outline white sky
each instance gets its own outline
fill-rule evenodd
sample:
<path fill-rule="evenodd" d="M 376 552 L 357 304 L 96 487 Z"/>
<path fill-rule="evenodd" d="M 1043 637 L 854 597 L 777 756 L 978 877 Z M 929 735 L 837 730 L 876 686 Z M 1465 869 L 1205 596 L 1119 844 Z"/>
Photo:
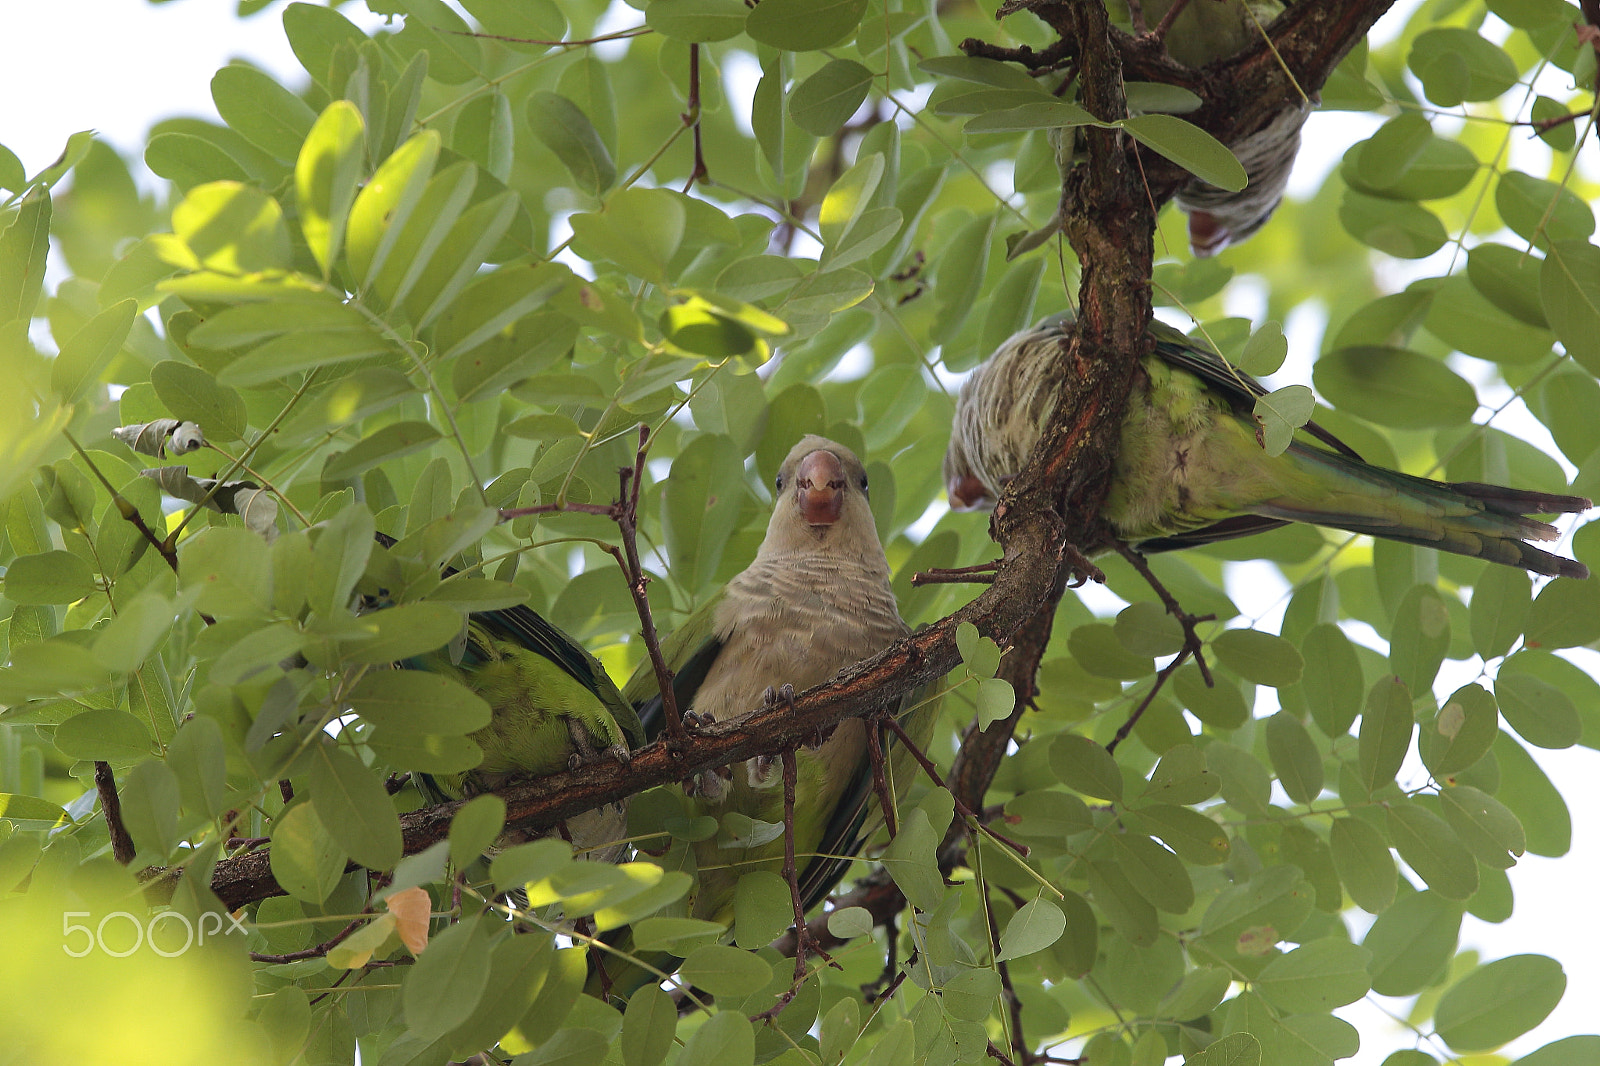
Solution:
<path fill-rule="evenodd" d="M 183 0 L 157 5 L 131 0 L 0 0 L 4 41 L 0 51 L 0 141 L 19 156 L 30 176 L 56 159 L 72 132 L 94 128 L 127 156 L 140 151 L 147 128 L 157 120 L 182 113 L 216 118 L 209 91 L 210 76 L 232 57 L 246 57 L 293 85 L 305 76 L 283 37 L 280 4 L 243 21 L 235 17 L 232 0 Z M 1573 810 L 1573 853 L 1559 861 L 1527 856 L 1510 873 L 1516 896 L 1515 916 L 1501 927 L 1466 918 L 1462 947 L 1478 949 L 1485 960 L 1529 952 L 1551 955 L 1564 965 L 1570 982 L 1563 1003 L 1544 1025 L 1506 1050 L 1514 1056 L 1570 1034 L 1600 1031 L 1593 1005 L 1600 1001 L 1600 938 L 1593 932 L 1595 888 L 1600 867 L 1600 754 L 1578 747 L 1567 751 L 1533 751 Z M 1313 117 L 1291 191 L 1310 192 L 1351 142 L 1366 135 L 1376 123 L 1368 117 L 1320 114 Z M 1377 1066 L 1390 1050 L 1411 1045 L 1402 1028 L 1369 1002 L 1339 1012 L 1364 1032 L 1364 1048 L 1350 1063 Z M 1267 611 L 1279 588 L 1251 570 L 1248 581 L 1230 581 L 1229 591 L 1250 616 Z M 382 22 L 357 2 L 342 7 L 346 16 L 368 27 Z M 1404 14 L 1393 11 L 1377 29 L 1392 34 Z M 1403 1015 L 1405 1001 L 1380 1001 L 1386 1009 Z M 1308 378 L 1309 359 L 1301 358 Z"/>

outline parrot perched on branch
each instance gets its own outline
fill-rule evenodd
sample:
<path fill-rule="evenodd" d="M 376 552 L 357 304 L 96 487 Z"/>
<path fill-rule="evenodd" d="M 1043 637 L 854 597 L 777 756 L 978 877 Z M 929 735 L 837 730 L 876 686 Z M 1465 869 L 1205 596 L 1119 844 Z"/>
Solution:
<path fill-rule="evenodd" d="M 723 721 L 744 715 L 786 694 L 813 687 L 908 635 L 890 585 L 890 572 L 868 502 L 865 466 L 847 447 L 808 434 L 787 455 L 776 478 L 774 512 L 755 560 L 663 642 L 678 708 L 699 718 Z M 873 793 L 866 729 L 881 727 L 853 717 L 840 722 L 819 744 L 798 749 L 794 836 L 798 887 L 806 907 L 819 902 L 839 879 L 879 816 Z M 741 873 L 781 868 L 785 841 L 774 831 L 735 837 L 750 819 L 775 827 L 783 822 L 782 758 L 772 754 L 697 776 L 682 789 L 687 808 L 697 815 L 740 815 L 711 838 L 692 845 L 686 857 L 698 878 L 686 910 L 691 917 L 731 924 L 735 889 Z M 624 998 L 655 976 L 612 955 L 597 953 L 589 991 Z M 661 732 L 661 698 L 648 660 L 626 687 L 651 735 Z M 917 691 L 900 700 L 902 728 L 921 744 L 932 731 L 937 708 Z M 642 958 L 665 973 L 675 968 L 676 958 L 655 953 Z M 904 761 L 893 759 L 899 793 L 914 777 Z"/>
<path fill-rule="evenodd" d="M 469 735 L 484 752 L 478 767 L 460 774 L 418 774 L 418 786 L 430 803 L 465 798 L 521 778 L 541 777 L 604 757 L 627 763 L 630 749 L 645 742 L 634 706 L 626 701 L 597 659 L 568 635 L 529 608 L 520 606 L 469 614 L 463 642 L 402 662 L 400 667 L 443 674 L 474 691 L 490 705 L 492 716 L 489 724 Z M 624 849 L 626 804 L 619 802 L 566 820 L 566 829 L 575 847 L 602 861 L 615 861 Z"/>
<path fill-rule="evenodd" d="M 1208 257 L 1250 237 L 1268 221 L 1280 202 L 1300 146 L 1301 129 L 1311 109 L 1311 101 L 1301 100 L 1285 105 L 1264 127 L 1228 145 L 1247 172 L 1248 185 L 1237 192 L 1225 191 L 1193 177 L 1176 193 L 1176 203 L 1189 217 L 1190 246 L 1195 256 Z M 1169 26 L 1164 42 L 1170 57 L 1195 69 L 1240 52 L 1260 40 L 1263 28 L 1285 9 L 1278 0 L 1142 0 L 1146 24 L 1153 28 L 1180 2 L 1185 4 Z"/>
<path fill-rule="evenodd" d="M 1579 512 L 1592 506 L 1587 499 L 1471 483 L 1443 483 L 1371 466 L 1314 422 L 1305 429 L 1329 447 L 1294 441 L 1282 455 L 1270 456 L 1258 441 L 1252 407 L 1265 388 L 1216 354 L 1160 322 L 1154 322 L 1155 344 L 1131 393 L 1109 491 L 1101 511 L 1118 537 L 1143 550 L 1167 550 L 1254 533 L 1299 521 L 1495 561 L 1545 575 L 1587 577 L 1587 567 L 1525 543 L 1558 539 L 1557 529 L 1528 515 Z M 963 383 L 943 469 L 952 507 L 959 510 L 992 509 L 1005 482 L 1022 469 L 1057 401 L 1056 378 L 1065 369 L 1061 356 L 1075 323 L 1058 315 L 1010 338 Z"/>

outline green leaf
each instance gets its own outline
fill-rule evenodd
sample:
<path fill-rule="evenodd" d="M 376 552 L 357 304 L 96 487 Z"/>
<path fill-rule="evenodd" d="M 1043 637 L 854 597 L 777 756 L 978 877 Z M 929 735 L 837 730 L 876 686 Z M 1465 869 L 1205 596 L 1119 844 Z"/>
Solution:
<path fill-rule="evenodd" d="M 1486 660 L 1505 655 L 1522 634 L 1527 622 L 1531 601 L 1531 580 L 1527 573 L 1519 569 L 1494 563 L 1487 563 L 1474 585 L 1470 607 L 1470 628 L 1474 650 Z"/>
<path fill-rule="evenodd" d="M 1063 734 L 1056 737 L 1050 747 L 1050 766 L 1057 779 L 1079 793 L 1098 799 L 1116 801 L 1122 798 L 1123 782 L 1121 772 L 1112 756 L 1101 745 L 1086 737 L 1074 734 Z"/>
<path fill-rule="evenodd" d="M 256 187 L 233 181 L 215 181 L 192 188 L 172 212 L 173 230 L 205 269 L 234 277 L 289 266 L 291 253 L 289 234 L 279 203 Z M 263 299 L 271 290 L 262 289 Z"/>
<path fill-rule="evenodd" d="M 837 59 L 830 61 L 795 87 L 789 99 L 789 114 L 802 129 L 821 137 L 831 136 L 840 129 L 867 97 L 874 75 L 867 68 L 852 60 Z M 652 13 L 657 5 L 652 3 Z"/>
<path fill-rule="evenodd" d="M 1525 740 L 1537 747 L 1561 750 L 1577 743 L 1583 731 L 1583 725 L 1577 709 L 1570 698 L 1553 685 L 1530 674 L 1513 672 L 1503 667 L 1494 685 L 1495 700 L 1506 722 Z"/>
<path fill-rule="evenodd" d="M 364 615 L 340 634 L 339 649 L 350 662 L 382 664 L 405 660 L 442 647 L 461 634 L 464 622 L 460 611 L 446 604 L 424 602 L 401 605 Z M 429 723 L 447 728 L 428 728 L 427 732 L 454 733 L 459 732 L 447 722 L 430 716 Z M 484 725 L 480 717 L 482 709 L 473 704 L 467 704 L 473 719 Z"/>
<path fill-rule="evenodd" d="M 1301 691 L 1313 720 L 1324 735 L 1334 739 L 1346 735 L 1361 709 L 1363 681 L 1360 663 L 1353 645 L 1338 626 L 1328 621 L 1312 626 L 1300 642 L 1304 663 Z"/>
<path fill-rule="evenodd" d="M 316 120 L 316 115 L 301 99 L 260 70 L 240 63 L 221 68 L 211 79 L 211 93 L 218 112 L 226 123 L 254 145 L 280 160 L 287 162 L 294 160 Z"/>
<path fill-rule="evenodd" d="M 1367 969 L 1371 956 L 1370 951 L 1339 938 L 1328 938 L 1309 942 L 1269 962 L 1251 984 L 1265 1000 L 1286 1013 L 1324 1014 L 1361 998 L 1369 992 L 1370 982 Z"/>
<path fill-rule="evenodd" d="M 1467 276 L 1472 286 L 1492 304 L 1521 322 L 1542 329 L 1550 328 L 1541 301 L 1541 272 L 1544 259 L 1530 252 L 1491 242 L 1485 242 L 1476 246 L 1469 252 Z"/>
<path fill-rule="evenodd" d="M 1132 654 L 1143 657 L 1156 657 L 1174 654 L 1182 648 L 1184 639 L 1181 626 L 1161 605 L 1149 601 L 1133 604 L 1119 613 L 1113 627 L 1118 640 Z"/>
<path fill-rule="evenodd" d="M 212 375 L 202 368 L 172 360 L 163 360 L 150 369 L 150 382 L 162 403 L 176 419 L 198 422 L 209 441 L 243 440 L 249 417 L 244 401 L 236 390 L 220 385 Z"/>
<path fill-rule="evenodd" d="M 326 743 L 315 746 L 311 766 L 311 798 L 320 819 L 333 839 L 357 862 L 372 869 L 390 870 L 401 859 L 402 839 L 396 811 L 380 779 L 351 755 Z"/>
<path fill-rule="evenodd" d="M 1377 917 L 1362 943 L 1372 953 L 1371 972 L 1373 991 L 1385 996 L 1406 996 L 1416 994 L 1439 978 L 1456 952 L 1462 918 L 1462 907 L 1431 891 L 1407 893 Z"/>
<path fill-rule="evenodd" d="M 525 114 L 529 127 L 537 138 L 558 158 L 581 188 L 596 197 L 608 190 L 616 180 L 615 164 L 594 126 L 578 105 L 565 97 L 547 90 L 538 90 L 529 95 Z"/>
<path fill-rule="evenodd" d="M 1368 346 L 1340 349 L 1322 356 L 1313 368 L 1317 390 L 1340 409 L 1385 426 L 1406 430 L 1454 425 L 1468 421 L 1478 405 L 1473 386 L 1436 360 L 1403 349 Z"/>
<path fill-rule="evenodd" d="M 1495 205 L 1506 225 L 1537 248 L 1554 253 L 1555 243 L 1583 241 L 1595 232 L 1595 221 L 1592 210 L 1572 192 L 1560 185 L 1516 171 L 1501 173 L 1495 192 Z M 1546 314 L 1553 328 L 1556 323 L 1546 300 Z"/>
<path fill-rule="evenodd" d="M 467 1020 L 483 996 L 491 971 L 489 931 L 482 916 L 466 917 L 429 941 L 428 945 L 405 975 L 402 993 L 406 1022 L 410 1029 L 430 1037 L 444 1034 Z"/>
<path fill-rule="evenodd" d="M 1252 413 L 1262 428 L 1264 450 L 1271 456 L 1281 455 L 1289 446 L 1296 430 L 1309 421 L 1316 408 L 1315 397 L 1311 389 L 1302 385 L 1290 385 L 1257 398 Z"/>
<path fill-rule="evenodd" d="M 365 674 L 348 697 L 351 709 L 375 725 L 388 729 L 463 736 L 485 726 L 490 722 L 490 707 L 480 696 L 460 683 L 440 674 L 408 670 L 404 671 L 372 671 Z M 393 609 L 398 614 L 407 610 L 407 605 Z M 448 610 L 451 617 L 460 618 L 454 610 Z M 383 613 L 370 617 L 383 618 Z"/>
<path fill-rule="evenodd" d="M 574 214 L 569 221 L 573 228 L 575 247 L 586 256 L 610 260 L 628 272 L 658 283 L 667 282 L 667 267 L 683 239 L 687 217 L 681 201 L 671 192 L 659 189 L 632 188 L 619 191 L 609 199 L 603 212 Z"/>
<path fill-rule="evenodd" d="M 1586 1066 L 1600 1054 L 1600 1036 L 1590 1035 L 1578 1035 L 1560 1039 L 1544 1045 L 1535 1051 L 1516 1060 L 1516 1066 Z"/>
<path fill-rule="evenodd" d="M 163 595 L 151 588 L 145 588 L 131 600 L 123 602 L 117 614 L 110 623 L 96 634 L 92 647 L 95 657 L 110 671 L 116 673 L 130 673 L 138 669 L 166 638 L 176 613 L 172 603 Z"/>
<path fill-rule="evenodd" d="M 73 400 L 87 387 L 98 379 L 121 349 L 128 336 L 138 309 L 136 301 L 127 298 L 98 313 L 63 343 L 51 369 L 51 386 L 54 392 L 64 400 Z"/>
<path fill-rule="evenodd" d="M 439 132 L 429 129 L 412 136 L 381 164 L 373 177 L 357 196 L 350 213 L 346 238 L 346 254 L 352 270 L 363 287 L 370 285 L 383 267 L 427 189 L 441 146 Z"/>
<path fill-rule="evenodd" d="M 279 814 L 272 822 L 272 846 L 269 857 L 272 875 L 284 889 L 297 898 L 315 904 L 326 900 L 343 877 L 347 856 L 325 829 L 310 803 L 298 803 Z"/>
<path fill-rule="evenodd" d="M 999 93 L 972 94 L 972 102 L 993 106 L 968 121 L 964 130 L 970 134 L 1070 128 L 1084 125 L 1105 126 L 1079 105 L 1059 100 L 1028 101 L 1027 94 L 1008 93 L 1002 97 Z"/>
<path fill-rule="evenodd" d="M 1441 248 L 1449 236 L 1437 215 L 1415 203 L 1372 196 L 1346 188 L 1339 207 L 1339 219 L 1346 231 L 1364 244 L 1398 258 L 1415 259 L 1424 258 Z"/>
<path fill-rule="evenodd" d="M 1468 786 L 1442 788 L 1439 794 L 1441 807 L 1447 820 L 1458 836 L 1480 862 L 1493 869 L 1509 869 L 1525 851 L 1525 833 L 1515 815 L 1497 800 L 1478 789 Z"/>
<path fill-rule="evenodd" d="M 666 486 L 661 519 L 668 550 L 674 561 L 674 573 L 688 590 L 707 588 L 715 578 L 727 543 L 738 523 L 743 505 L 743 459 L 733 441 L 720 435 L 703 434 L 693 439 L 674 460 Z"/>
<path fill-rule="evenodd" d="M 181 583 L 185 589 L 197 591 L 196 609 L 217 618 L 263 618 L 270 612 L 272 604 L 271 558 L 268 547 L 261 537 L 245 529 L 211 526 L 187 541 L 179 558 Z"/>
<path fill-rule="evenodd" d="M 1195 892 L 1187 869 L 1179 858 L 1147 836 L 1129 833 L 1114 835 L 1113 842 L 1116 847 L 1118 865 L 1139 894 L 1160 911 L 1173 914 L 1184 914 L 1194 906 Z"/>
<path fill-rule="evenodd" d="M 1526 640 L 1529 646 L 1552 648 L 1573 647 L 1590 644 L 1600 639 L 1600 592 L 1594 582 L 1569 578 L 1557 578 L 1544 586 L 1533 603 L 1527 619 Z"/>
<path fill-rule="evenodd" d="M 68 551 L 52 550 L 47 552 L 21 556 L 13 560 L 6 569 L 3 588 L 6 598 L 17 604 L 70 604 L 93 593 L 97 587 L 94 573 L 83 559 Z"/>
<path fill-rule="evenodd" d="M 1494 698 L 1479 685 L 1469 684 L 1459 689 L 1448 698 L 1432 721 L 1423 726 L 1418 735 L 1419 752 L 1429 771 L 1437 778 L 1444 779 L 1476 764 L 1490 749 L 1498 732 L 1498 708 Z"/>
<path fill-rule="evenodd" d="M 1369 913 L 1378 914 L 1386 910 L 1394 900 L 1397 886 L 1397 869 L 1388 844 L 1378 830 L 1365 820 L 1354 817 L 1334 818 L 1330 831 L 1330 844 L 1336 870 L 1342 883 L 1354 902 Z"/>
<path fill-rule="evenodd" d="M 1125 119 L 1117 123 L 1142 144 L 1175 163 L 1209 184 L 1230 192 L 1244 190 L 1248 180 L 1244 167 L 1227 147 L 1197 126 L 1171 115 L 1161 114 L 1146 114 Z"/>
<path fill-rule="evenodd" d="M 771 0 L 751 11 L 747 19 L 745 30 L 754 41 L 788 51 L 805 51 L 823 48 L 837 43 L 859 25 L 867 9 L 867 0 Z"/>
<path fill-rule="evenodd" d="M 999 953 L 996 957 L 997 962 L 1027 956 L 1043 950 L 1056 942 L 1066 930 L 1066 919 L 1060 908 L 1047 899 L 1039 898 L 1024 905 L 1011 917 L 1001 935 Z"/>
<path fill-rule="evenodd" d="M 1280 636 L 1246 629 L 1230 629 L 1221 634 L 1212 643 L 1212 649 L 1224 665 L 1247 680 L 1275 687 L 1290 686 L 1301 679 L 1304 662 L 1294 645 Z"/>
<path fill-rule="evenodd" d="M 659 987 L 646 985 L 629 996 L 623 1019 L 620 1044 L 624 1066 L 656 1066 L 663 1061 L 672 1045 L 676 1030 L 677 1012 L 671 997 Z"/>
<path fill-rule="evenodd" d="M 124 822 L 136 845 L 143 851 L 162 859 L 170 855 L 180 841 L 178 826 L 179 810 L 179 785 L 176 777 L 163 761 L 151 759 L 138 763 L 118 784 Z"/>
<path fill-rule="evenodd" d="M 762 988 L 771 980 L 772 970 L 768 963 L 749 951 L 725 945 L 707 945 L 690 953 L 679 969 L 683 977 L 715 996 L 733 996 L 745 994 L 754 988 Z"/>
<path fill-rule="evenodd" d="M 429 447 L 444 434 L 430 423 L 419 421 L 405 421 L 389 424 L 366 436 L 349 449 L 331 459 L 323 468 L 323 476 L 331 481 L 354 477 L 382 464 Z"/>
<path fill-rule="evenodd" d="M 1443 107 L 1455 107 L 1466 101 L 1490 100 L 1509 89 L 1519 79 L 1516 62 L 1503 51 L 1473 30 L 1456 27 L 1443 27 L 1426 30 L 1413 41 L 1406 63 L 1422 82 L 1428 100 Z"/>
<path fill-rule="evenodd" d="M 1436 1033 L 1454 1050 L 1464 1052 L 1495 1049 L 1534 1028 L 1554 1010 L 1566 988 L 1567 978 L 1559 962 L 1544 955 L 1524 954 L 1496 960 L 1474 970 L 1446 991 L 1435 1010 Z"/>
<path fill-rule="evenodd" d="M 1534 327 L 1507 314 L 1482 295 L 1468 278 L 1458 275 L 1447 279 L 1434 291 L 1425 324 L 1429 332 L 1452 347 L 1468 355 L 1502 364 L 1524 364 L 1538 362 L 1550 354 L 1554 339 L 1547 330 Z"/>
<path fill-rule="evenodd" d="M 1390 654 L 1391 668 L 1408 690 L 1420 693 L 1429 691 L 1450 646 L 1450 622 L 1444 599 L 1432 584 L 1416 584 L 1407 591 L 1395 612 Z"/>
<path fill-rule="evenodd" d="M 330 276 L 343 244 L 347 222 L 361 176 L 365 153 L 365 127 L 359 110 L 350 101 L 336 100 L 317 119 L 298 154 L 295 170 L 296 199 L 303 234 L 326 279 Z"/>
<path fill-rule="evenodd" d="M 1186 1066 L 1262 1066 L 1262 1045 L 1256 1036 L 1247 1032 L 1236 1032 L 1224 1036 L 1210 1043 L 1203 1051 L 1187 1060 Z"/>
<path fill-rule="evenodd" d="M 327 618 L 344 609 L 356 582 L 364 572 L 373 547 L 374 520 L 370 511 L 363 504 L 357 503 L 345 507 L 323 522 L 313 548 L 311 578 L 306 599 L 317 614 Z"/>
<path fill-rule="evenodd" d="M 753 951 L 774 941 L 792 924 L 794 917 L 792 901 L 787 883 L 772 871 L 749 871 L 740 876 L 735 887 L 734 904 L 734 939 L 738 946 Z"/>
<path fill-rule="evenodd" d="M 725 40 L 743 32 L 749 11 L 741 0 L 652 0 L 645 10 L 646 25 L 666 37 L 689 43 L 705 43 Z"/>
<path fill-rule="evenodd" d="M 1600 375 L 1600 249 L 1585 241 L 1556 241 L 1551 246 L 1540 273 L 1540 293 L 1541 305 L 1553 331 L 1571 356 L 1590 373 Z"/>
<path fill-rule="evenodd" d="M 1266 744 L 1274 771 L 1289 798 L 1298 803 L 1310 803 L 1321 794 L 1324 778 L 1322 756 L 1311 736 L 1299 719 L 1285 711 L 1280 711 L 1266 721 Z"/>
<path fill-rule="evenodd" d="M 197 716 L 183 723 L 174 735 L 167 752 L 167 764 L 177 776 L 183 804 L 187 811 L 213 817 L 224 810 L 228 793 L 227 780 L 226 749 L 220 724 L 214 718 Z"/>
<path fill-rule="evenodd" d="M 1090 673 L 1099 677 L 1107 677 L 1123 680 L 1133 680 L 1147 676 L 1153 672 L 1153 663 L 1148 656 L 1135 655 L 1124 647 L 1112 626 L 1098 623 L 1077 626 L 1068 637 L 1068 646 L 1074 658 Z"/>
<path fill-rule="evenodd" d="M 1131 829 L 1158 837 L 1184 861 L 1198 865 L 1215 865 L 1226 861 L 1230 852 L 1230 843 L 1226 831 L 1213 820 L 1188 808 L 1169 804 L 1154 804 L 1125 812 L 1124 817 Z"/>
<path fill-rule="evenodd" d="M 49 247 L 49 232 L 51 220 L 51 201 L 48 191 L 37 186 L 24 197 L 10 222 L 0 234 L 0 325 L 15 320 L 32 319 L 43 284 Z"/>
<path fill-rule="evenodd" d="M 899 831 L 882 854 L 880 860 L 902 892 L 913 905 L 925 911 L 936 910 L 944 895 L 944 880 L 933 857 L 941 834 L 935 832 L 925 811 L 917 807 L 903 819 Z"/>
<path fill-rule="evenodd" d="M 1398 677 L 1381 678 L 1368 693 L 1359 734 L 1358 755 L 1361 783 L 1370 793 L 1393 781 L 1409 749 L 1415 722 L 1409 690 Z"/>
<path fill-rule="evenodd" d="M 1466 900 L 1478 888 L 1478 867 L 1472 855 L 1444 819 L 1418 804 L 1410 801 L 1397 801 L 1389 805 L 1386 826 L 1400 856 L 1439 896 L 1453 900 Z"/>

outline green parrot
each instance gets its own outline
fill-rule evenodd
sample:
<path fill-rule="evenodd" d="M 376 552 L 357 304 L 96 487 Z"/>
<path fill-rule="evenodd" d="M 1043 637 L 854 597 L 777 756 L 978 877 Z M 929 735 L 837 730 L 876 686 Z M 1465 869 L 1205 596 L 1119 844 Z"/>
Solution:
<path fill-rule="evenodd" d="M 1198 257 L 1213 256 L 1232 243 L 1240 243 L 1255 233 L 1270 219 L 1282 198 L 1300 145 L 1301 129 L 1311 109 L 1309 102 L 1298 101 L 1284 106 L 1261 128 L 1228 145 L 1246 171 L 1248 183 L 1244 189 L 1231 193 L 1193 177 L 1176 193 L 1175 202 L 1188 215 L 1191 250 Z M 1168 54 L 1178 62 L 1195 69 L 1242 51 L 1260 39 L 1261 29 L 1283 12 L 1285 6 L 1277 0 L 1143 0 L 1146 23 L 1153 29 L 1179 1 L 1185 4 L 1171 24 L 1164 41 Z"/>
<path fill-rule="evenodd" d="M 890 570 L 870 511 L 865 466 L 848 448 L 810 434 L 793 447 L 776 475 L 774 513 L 754 561 L 662 643 L 678 707 L 702 721 L 738 718 L 785 695 L 813 687 L 909 634 L 890 586 Z M 808 909 L 827 895 L 881 817 L 873 792 L 865 721 L 847 718 L 818 745 L 798 750 L 794 836 L 798 886 Z M 731 925 L 735 887 L 741 874 L 755 870 L 781 871 L 784 848 L 782 834 L 769 832 L 736 839 L 725 822 L 716 835 L 679 852 L 698 877 L 683 910 L 693 917 Z M 782 764 L 778 756 L 764 756 L 686 781 L 681 793 L 688 811 L 717 818 L 734 813 L 775 827 L 783 822 Z M 589 991 L 624 998 L 655 976 L 611 954 L 596 953 Z M 662 730 L 661 699 L 650 662 L 645 661 L 625 689 L 653 737 Z M 919 744 L 927 743 L 938 709 L 919 689 L 901 700 L 902 728 Z M 903 744 L 889 752 L 896 791 L 903 794 L 914 776 Z M 642 958 L 665 973 L 675 969 L 678 959 L 656 952 Z"/>
<path fill-rule="evenodd" d="M 1146 551 L 1165 550 L 1255 533 L 1295 520 L 1495 561 L 1545 575 L 1587 577 L 1587 567 L 1525 543 L 1558 539 L 1558 529 L 1528 515 L 1579 512 L 1592 506 L 1587 499 L 1471 483 L 1442 483 L 1373 466 L 1312 422 L 1305 430 L 1329 447 L 1296 441 L 1282 455 L 1270 456 L 1258 442 L 1252 414 L 1255 399 L 1266 391 L 1259 383 L 1173 328 L 1154 322 L 1155 345 L 1132 392 L 1103 514 L 1119 537 Z M 1075 325 L 1069 316 L 1056 316 L 1010 338 L 966 380 L 960 393 L 943 471 L 952 507 L 961 510 L 992 508 L 1004 483 L 1023 467 L 1056 400 L 1053 378 L 1062 371 L 1057 352 Z"/>
<path fill-rule="evenodd" d="M 626 701 L 597 659 L 568 635 L 526 606 L 469 614 L 463 638 L 450 647 L 404 661 L 401 668 L 431 671 L 450 677 L 477 693 L 492 707 L 491 722 L 470 735 L 484 753 L 479 766 L 459 775 L 418 774 L 418 787 L 431 802 L 465 798 L 521 778 L 544 776 L 604 757 L 627 763 L 631 747 L 644 744 L 644 734 L 633 706 Z M 566 828 L 575 847 L 601 861 L 616 861 L 624 850 L 626 805 L 620 802 L 567 819 Z"/>

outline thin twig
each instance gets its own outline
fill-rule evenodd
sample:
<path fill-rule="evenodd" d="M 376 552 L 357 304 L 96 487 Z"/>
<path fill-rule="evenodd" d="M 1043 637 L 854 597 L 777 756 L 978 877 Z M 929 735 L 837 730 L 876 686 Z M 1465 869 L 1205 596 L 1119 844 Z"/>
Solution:
<path fill-rule="evenodd" d="M 792 1001 L 808 975 L 807 956 L 813 952 L 837 968 L 837 963 L 811 939 L 805 918 L 804 905 L 797 878 L 794 841 L 794 811 L 796 799 L 797 765 L 795 748 L 784 749 L 781 757 L 783 788 L 784 861 L 782 876 L 790 888 L 796 943 L 794 977 L 791 985 L 769 1009 L 751 1018 L 752 1022 L 770 1021 L 778 1016 Z"/>
<path fill-rule="evenodd" d="M 914 572 L 911 578 L 911 584 L 915 587 L 936 584 L 971 583 L 992 584 L 999 569 L 1005 560 L 992 561 L 959 568 L 936 568 L 925 571 Z"/>
<path fill-rule="evenodd" d="M 868 754 L 873 776 L 874 789 L 883 813 L 885 825 L 889 836 L 892 840 L 898 833 L 896 804 L 890 792 L 884 771 L 885 764 L 879 726 L 876 720 L 869 720 L 867 726 Z"/>
<path fill-rule="evenodd" d="M 969 825 L 1024 857 L 1030 854 L 1029 847 L 1012 840 L 983 824 L 969 807 L 951 792 L 956 812 L 969 821 Z M 933 764 L 892 717 L 884 717 L 884 723 L 906 747 L 938 787 L 948 789 L 945 782 Z"/>
<path fill-rule="evenodd" d="M 329 951 L 351 935 L 372 916 L 364 914 L 354 919 L 343 929 L 328 940 L 311 948 L 280 954 L 248 953 L 253 961 L 272 964 L 281 964 L 325 956 Z"/>
<path fill-rule="evenodd" d="M 1127 737 L 1171 676 L 1187 659 L 1191 649 L 1186 645 L 1156 676 L 1152 687 L 1106 746 L 1107 752 L 1113 754 L 1122 741 Z"/>
<path fill-rule="evenodd" d="M 687 102 L 687 110 L 681 117 L 684 124 L 692 127 L 693 163 L 689 176 L 682 191 L 688 193 L 697 180 L 703 181 L 709 178 L 703 154 L 700 87 L 700 43 L 691 43 L 689 47 L 689 84 Z"/>
<path fill-rule="evenodd" d="M 616 518 L 628 564 L 629 585 L 641 623 L 641 634 L 651 661 L 662 698 L 662 708 L 669 748 L 679 749 L 688 742 L 673 686 L 673 674 L 663 657 L 647 594 L 648 577 L 642 569 L 637 546 L 637 519 L 639 499 L 650 439 L 649 428 L 641 424 L 634 468 L 622 470 L 622 495 L 626 502 Z"/>
<path fill-rule="evenodd" d="M 1202 652 L 1203 643 L 1195 628 L 1199 623 L 1217 620 L 1215 615 L 1195 616 L 1184 610 L 1171 593 L 1154 574 L 1143 555 L 1122 541 L 1114 541 L 1113 546 L 1141 575 L 1160 599 L 1167 612 L 1178 621 L 1184 632 L 1184 651 L 1193 655 L 1207 687 L 1214 687 L 1214 681 Z"/>
<path fill-rule="evenodd" d="M 94 780 L 109 833 L 113 856 L 119 864 L 126 866 L 133 861 L 136 851 L 134 844 L 122 820 L 120 801 L 113 772 L 108 763 L 97 760 L 94 764 Z"/>

